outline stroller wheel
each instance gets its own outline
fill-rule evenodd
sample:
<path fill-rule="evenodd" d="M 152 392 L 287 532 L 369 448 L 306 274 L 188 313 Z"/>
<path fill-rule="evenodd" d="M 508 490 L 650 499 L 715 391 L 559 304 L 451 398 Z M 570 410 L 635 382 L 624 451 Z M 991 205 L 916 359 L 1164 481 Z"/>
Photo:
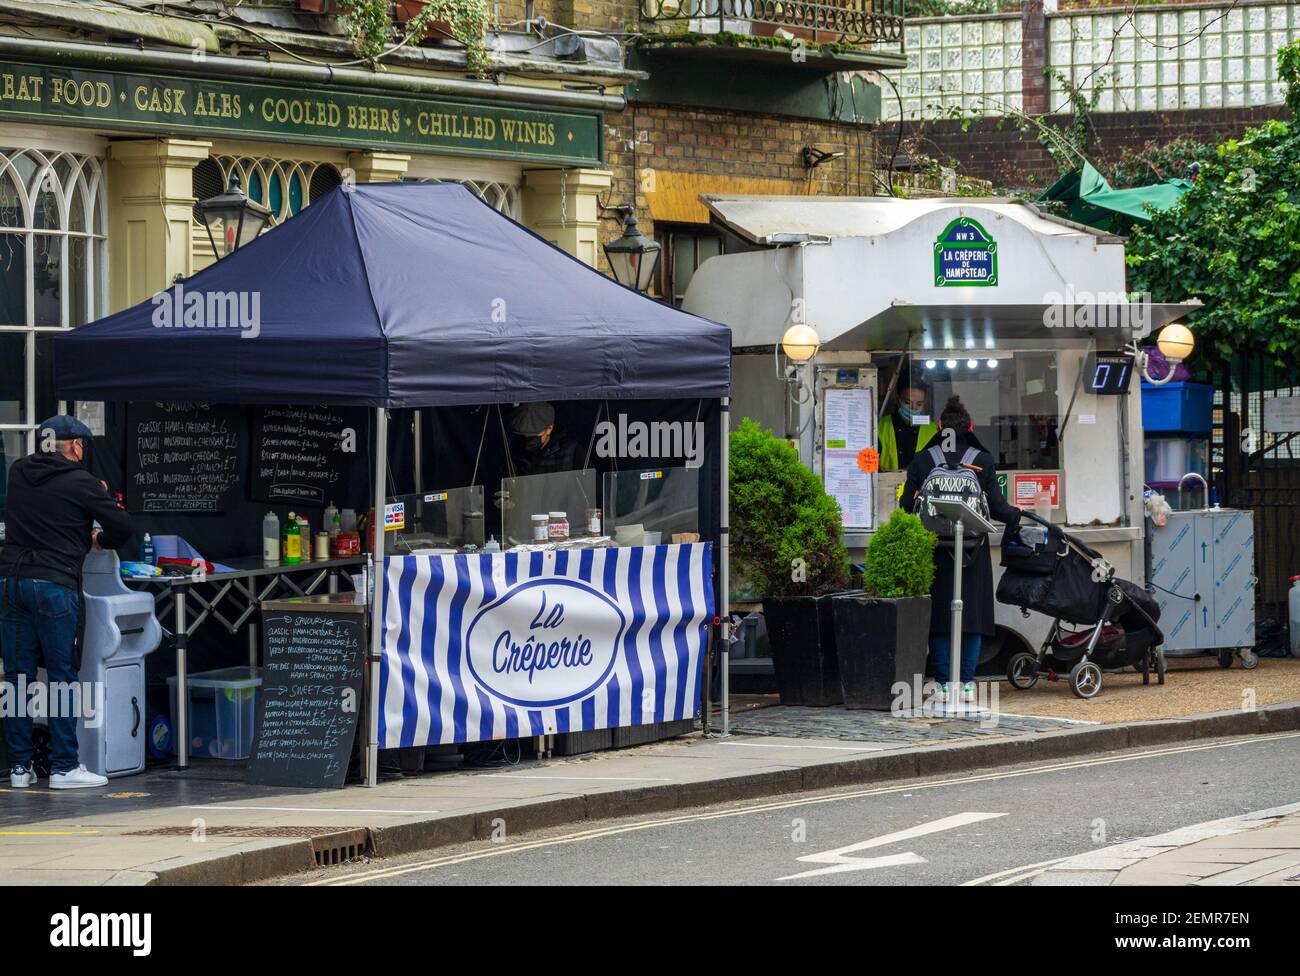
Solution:
<path fill-rule="evenodd" d="M 1231 668 L 1233 662 L 1234 656 L 1233 652 L 1228 649 L 1220 649 L 1217 654 L 1218 663 L 1220 667 L 1226 669 Z"/>
<path fill-rule="evenodd" d="M 1015 654 L 1010 658 L 1007 668 L 1007 680 L 1015 689 L 1026 690 L 1034 686 L 1038 679 L 1038 665 L 1036 655 L 1023 651 Z"/>
<path fill-rule="evenodd" d="M 1102 672 L 1100 666 L 1090 661 L 1077 663 L 1071 670 L 1069 677 L 1071 690 L 1078 697 L 1085 699 L 1090 699 L 1096 696 L 1101 689 L 1102 681 Z"/>
<path fill-rule="evenodd" d="M 1259 656 L 1252 650 L 1247 648 L 1241 650 L 1238 656 L 1243 667 L 1248 670 L 1252 670 L 1258 667 L 1259 661 Z"/>
<path fill-rule="evenodd" d="M 1149 650 L 1143 657 L 1138 669 L 1142 676 L 1143 685 L 1149 685 L 1150 681 L 1150 673 L 1153 655 L 1152 651 Z"/>
<path fill-rule="evenodd" d="M 1162 647 L 1155 651 L 1157 683 L 1164 686 L 1167 669 L 1167 661 Z"/>

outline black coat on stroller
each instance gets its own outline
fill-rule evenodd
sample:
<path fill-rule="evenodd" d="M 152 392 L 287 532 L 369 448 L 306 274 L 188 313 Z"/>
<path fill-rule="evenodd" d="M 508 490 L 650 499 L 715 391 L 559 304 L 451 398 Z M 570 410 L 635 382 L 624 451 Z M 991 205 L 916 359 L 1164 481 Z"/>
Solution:
<path fill-rule="evenodd" d="M 1115 576 L 1115 569 L 1094 549 L 1026 511 L 1023 516 L 1046 528 L 1032 537 L 1033 526 L 1004 538 L 1001 563 L 1005 570 L 997 588 L 997 601 L 1020 607 L 1026 615 L 1033 609 L 1054 619 L 1049 633 L 1038 653 L 1019 652 L 1008 661 L 1008 679 L 1015 688 L 1028 689 L 1045 673 L 1052 677 L 1058 672 L 1068 672 L 1072 691 L 1081 698 L 1092 698 L 1101 690 L 1102 672 L 1130 666 L 1139 668 L 1145 685 L 1154 670 L 1159 684 L 1164 684 L 1165 668 L 1158 604 L 1144 588 Z"/>

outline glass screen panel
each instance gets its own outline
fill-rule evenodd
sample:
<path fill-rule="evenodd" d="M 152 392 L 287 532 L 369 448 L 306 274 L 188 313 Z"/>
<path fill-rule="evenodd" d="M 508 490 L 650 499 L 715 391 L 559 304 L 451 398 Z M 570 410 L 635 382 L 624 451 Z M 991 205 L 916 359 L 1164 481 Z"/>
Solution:
<path fill-rule="evenodd" d="M 479 485 L 390 497 L 389 504 L 399 502 L 404 505 L 403 528 L 389 531 L 385 548 L 393 554 L 408 554 L 427 549 L 481 550 L 485 545 L 484 488 Z"/>
<path fill-rule="evenodd" d="M 634 545 L 670 543 L 674 534 L 699 532 L 699 468 L 669 468 L 610 472 L 605 475 L 605 531 L 620 545 Z"/>
<path fill-rule="evenodd" d="M 581 470 L 507 478 L 501 481 L 500 509 L 502 522 L 502 547 L 533 543 L 533 515 L 564 511 L 568 517 L 570 539 L 586 534 L 586 509 L 597 507 L 596 474 L 592 469 Z"/>

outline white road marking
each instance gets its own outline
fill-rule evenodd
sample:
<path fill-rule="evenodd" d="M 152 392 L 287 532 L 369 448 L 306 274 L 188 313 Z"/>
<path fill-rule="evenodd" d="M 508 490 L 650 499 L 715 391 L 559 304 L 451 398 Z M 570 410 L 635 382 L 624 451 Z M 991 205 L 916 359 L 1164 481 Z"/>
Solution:
<path fill-rule="evenodd" d="M 478 774 L 477 778 L 485 778 L 523 780 L 555 780 L 578 781 L 611 781 L 626 782 L 630 781 L 659 782 L 674 782 L 673 778 L 647 777 L 613 777 L 591 776 L 571 776 L 540 774 Z"/>
<path fill-rule="evenodd" d="M 305 882 L 306 886 L 349 886 L 462 863 L 541 848 L 573 844 L 662 827 L 716 820 L 883 795 L 906 793 L 1008 779 L 1119 763 L 1162 758 L 1186 753 L 1228 748 L 1300 737 L 1299 731 L 1256 735 L 1229 741 L 1160 748 L 1133 753 L 1053 763 L 1002 772 L 994 772 L 888 786 L 762 802 L 719 811 L 709 811 L 593 828 L 556 837 L 518 843 L 494 844 L 490 848 L 458 854 L 437 856 L 409 864 L 390 866 Z"/>
<path fill-rule="evenodd" d="M 321 814 L 373 814 L 398 816 L 417 815 L 436 815 L 443 811 L 426 809 L 400 809 L 337 808 L 271 806 L 232 805 L 189 805 L 182 809 L 221 811 L 237 811 L 241 810 L 275 812 L 295 812 Z"/>
<path fill-rule="evenodd" d="M 777 878 L 782 881 L 904 864 L 927 863 L 927 859 L 911 852 L 899 855 L 862 859 L 849 856 L 857 852 L 880 847 L 1004 816 L 1006 813 L 967 812 L 828 851 L 799 857 L 799 862 L 827 864 L 831 866 Z"/>

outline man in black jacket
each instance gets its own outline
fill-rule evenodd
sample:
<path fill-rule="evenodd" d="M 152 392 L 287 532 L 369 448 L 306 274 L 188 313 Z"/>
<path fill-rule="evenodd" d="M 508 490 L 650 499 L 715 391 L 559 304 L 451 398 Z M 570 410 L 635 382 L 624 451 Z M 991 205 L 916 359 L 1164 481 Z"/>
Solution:
<path fill-rule="evenodd" d="M 82 609 L 81 576 L 82 562 L 90 548 L 116 548 L 128 542 L 132 532 L 128 515 L 83 463 L 92 431 L 72 416 L 49 417 L 37 430 L 37 452 L 14 462 L 9 471 L 6 511 L 6 543 L 0 550 L 0 640 L 6 680 L 13 686 L 23 678 L 29 686 L 36 684 L 38 666 L 43 662 L 51 686 L 71 687 L 78 679 Z M 48 715 L 50 734 L 51 789 L 95 788 L 107 784 L 106 778 L 86 770 L 78 761 L 76 715 Z M 13 788 L 32 786 L 36 778 L 32 765 L 32 720 L 24 709 L 4 719 Z M 69 697 L 49 695 L 50 704 Z"/>

